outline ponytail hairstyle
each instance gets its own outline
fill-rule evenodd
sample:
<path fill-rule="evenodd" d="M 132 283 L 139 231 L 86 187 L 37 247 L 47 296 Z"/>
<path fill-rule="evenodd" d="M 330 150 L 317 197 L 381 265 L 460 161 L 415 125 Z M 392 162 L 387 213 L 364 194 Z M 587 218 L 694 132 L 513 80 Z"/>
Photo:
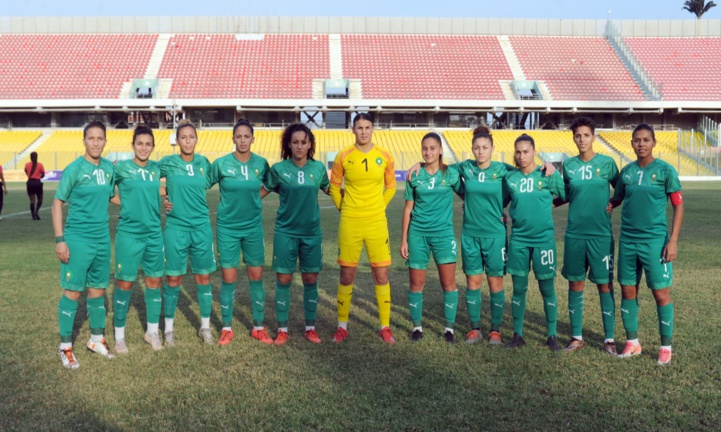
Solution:
<path fill-rule="evenodd" d="M 637 125 L 633 131 L 632 135 L 632 139 L 638 131 L 642 130 L 646 130 L 650 132 L 653 140 L 655 143 L 656 139 L 654 130 L 652 126 L 646 123 L 641 123 Z"/>
<path fill-rule="evenodd" d="M 295 123 L 288 126 L 283 132 L 281 138 L 281 158 L 283 161 L 292 157 L 291 143 L 293 134 L 297 132 L 302 132 L 306 134 L 306 136 L 310 143 L 310 148 L 308 149 L 307 156 L 309 160 L 314 160 L 313 158 L 316 146 L 314 135 L 307 125 L 299 123 Z"/>
<path fill-rule="evenodd" d="M 135 142 L 136 138 L 140 135 L 148 135 L 152 138 L 153 148 L 155 145 L 155 143 L 153 131 L 149 127 L 141 125 L 140 125 L 135 128 L 132 139 L 133 143 Z"/>
<path fill-rule="evenodd" d="M 444 178 L 447 170 L 447 165 L 443 164 L 442 139 L 438 134 L 434 132 L 429 132 L 422 137 L 422 142 L 429 138 L 437 141 L 441 149 L 440 157 L 439 162 L 440 169 Z"/>
<path fill-rule="evenodd" d="M 32 161 L 32 166 L 29 174 L 28 177 L 32 177 L 37 167 L 37 163 L 38 156 L 37 152 L 33 151 L 30 155 L 31 163 Z"/>
<path fill-rule="evenodd" d="M 248 120 L 240 118 L 237 122 L 236 122 L 233 128 L 233 136 L 234 136 L 238 127 L 245 126 L 249 128 L 252 137 L 253 135 L 254 137 L 254 129 L 250 122 Z"/>
<path fill-rule="evenodd" d="M 179 133 L 183 128 L 187 127 L 191 127 L 196 134 L 197 137 L 197 131 L 195 127 L 191 122 L 189 119 L 181 119 L 177 124 L 176 135 L 176 139 L 180 138 L 179 137 Z"/>
<path fill-rule="evenodd" d="M 530 143 L 534 150 L 535 152 L 535 142 L 533 138 L 529 135 L 524 133 L 523 134 L 516 138 L 515 142 L 514 143 L 514 149 L 517 144 L 522 141 L 526 141 Z M 519 167 L 518 163 L 516 160 L 514 156 L 514 164 L 518 169 Z"/>
<path fill-rule="evenodd" d="M 477 126 L 473 131 L 472 145 L 477 139 L 484 138 L 485 138 L 489 140 L 492 146 L 494 145 L 493 138 L 491 133 L 488 127 L 484 126 Z"/>

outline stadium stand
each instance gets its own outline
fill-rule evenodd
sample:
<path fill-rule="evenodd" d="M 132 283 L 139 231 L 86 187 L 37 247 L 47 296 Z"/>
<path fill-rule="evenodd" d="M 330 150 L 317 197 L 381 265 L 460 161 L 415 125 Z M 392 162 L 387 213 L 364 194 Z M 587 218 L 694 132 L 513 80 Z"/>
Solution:
<path fill-rule="evenodd" d="M 638 101 L 646 100 L 641 90 L 605 38 L 597 37 L 540 37 L 510 36 L 510 40 L 516 55 L 527 79 L 545 81 L 554 100 L 609 100 Z"/>
<path fill-rule="evenodd" d="M 685 154 L 678 152 L 678 131 L 655 131 L 657 145 L 654 151 L 654 156 L 669 163 L 675 167 L 680 175 L 692 176 L 699 175 L 714 175 L 713 171 L 702 165 L 700 165 L 694 160 Z M 618 151 L 631 161 L 636 159 L 633 149 L 631 145 L 632 135 L 632 131 L 602 131 L 598 134 Z"/>
<path fill-rule="evenodd" d="M 721 56 L 721 38 L 700 37 L 702 38 L 624 38 L 624 42 L 630 47 L 636 57 L 660 88 L 664 100 L 718 101 L 721 97 L 721 69 L 718 64 L 718 60 Z"/>
<path fill-rule="evenodd" d="M 16 155 L 22 152 L 26 149 L 42 135 L 42 131 L 32 130 L 15 130 L 13 131 L 0 131 L 0 165 L 3 165 L 14 159 Z"/>
<path fill-rule="evenodd" d="M 197 35 L 176 35 L 171 38 L 158 74 L 158 78 L 173 79 L 169 97 L 220 98 L 277 98 L 281 99 L 308 98 L 312 97 L 312 79 L 326 79 L 330 78 L 329 44 L 327 35 L 261 35 L 257 38 L 242 39 L 229 34 Z"/>
<path fill-rule="evenodd" d="M 0 35 L 0 50 L 3 54 L 0 60 L 0 99 L 77 99 L 118 98 L 124 82 L 144 75 L 158 35 L 99 35 Z"/>
<path fill-rule="evenodd" d="M 439 36 L 417 35 L 342 35 L 343 77 L 349 79 L 361 79 L 363 98 L 420 99 L 477 99 L 504 100 L 504 95 L 498 80 L 512 80 L 513 76 L 496 36 Z"/>

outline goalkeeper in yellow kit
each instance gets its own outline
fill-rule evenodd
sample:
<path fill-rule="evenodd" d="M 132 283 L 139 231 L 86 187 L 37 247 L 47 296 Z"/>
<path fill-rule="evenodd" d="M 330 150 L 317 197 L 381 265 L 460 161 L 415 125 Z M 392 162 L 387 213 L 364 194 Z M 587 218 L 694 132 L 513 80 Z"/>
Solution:
<path fill-rule="evenodd" d="M 391 260 L 388 226 L 385 210 L 396 191 L 394 163 L 390 153 L 372 142 L 373 128 L 373 119 L 368 113 L 360 113 L 353 119 L 353 131 L 356 140 L 355 144 L 344 149 L 336 156 L 331 176 L 329 193 L 335 205 L 341 212 L 338 234 L 338 263 L 341 267 L 337 298 L 338 306 L 338 328 L 333 337 L 333 342 L 340 343 L 348 337 L 347 325 L 357 265 L 364 242 L 372 269 L 380 322 L 380 335 L 384 342 L 394 344 L 395 340 L 389 326 L 390 320 L 391 299 L 388 272 Z"/>

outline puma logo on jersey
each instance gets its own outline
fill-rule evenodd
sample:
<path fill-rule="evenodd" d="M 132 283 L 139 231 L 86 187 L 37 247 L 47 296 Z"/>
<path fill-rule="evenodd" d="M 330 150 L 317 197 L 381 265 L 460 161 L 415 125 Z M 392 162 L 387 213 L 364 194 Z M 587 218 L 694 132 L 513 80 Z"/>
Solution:
<path fill-rule="evenodd" d="M 569 173 L 575 175 L 575 170 L 567 170 Z"/>
<path fill-rule="evenodd" d="M 669 279 L 670 277 L 669 273 L 665 273 L 663 276 L 664 279 Z"/>
<path fill-rule="evenodd" d="M 289 179 L 291 178 L 291 177 L 290 173 L 283 173 L 283 176 Z"/>
<path fill-rule="evenodd" d="M 509 184 L 515 188 L 517 188 L 517 183 L 511 183 Z"/>
<path fill-rule="evenodd" d="M 550 270 L 555 271 L 555 266 L 549 266 L 549 268 Z"/>
<path fill-rule="evenodd" d="M 629 180 L 629 181 L 631 180 L 631 176 L 629 174 L 625 174 L 627 175 L 624 175 L 624 178 Z"/>
<path fill-rule="evenodd" d="M 92 179 L 91 175 L 87 174 L 83 174 L 83 177 L 85 177 L 89 179 Z"/>
<path fill-rule="evenodd" d="M 422 185 L 426 182 L 424 181 L 418 180 L 417 183 L 420 185 Z"/>
<path fill-rule="evenodd" d="M 233 175 L 236 175 L 236 170 L 227 169 L 227 172 Z"/>

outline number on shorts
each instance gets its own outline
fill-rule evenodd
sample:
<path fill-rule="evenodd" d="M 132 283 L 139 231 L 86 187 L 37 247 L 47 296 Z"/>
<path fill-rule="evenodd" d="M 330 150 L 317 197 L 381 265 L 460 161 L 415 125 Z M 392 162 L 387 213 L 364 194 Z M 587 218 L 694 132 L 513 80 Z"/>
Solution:
<path fill-rule="evenodd" d="M 297 177 L 298 184 L 304 184 L 305 182 L 304 176 L 304 172 L 300 171 L 298 173 L 298 179 Z"/>
<path fill-rule="evenodd" d="M 607 271 L 608 270 L 612 270 L 613 268 L 613 256 L 611 255 L 607 255 L 601 260 L 605 263 Z"/>
<path fill-rule="evenodd" d="M 189 176 L 194 176 L 194 171 L 193 166 L 192 164 L 188 164 L 186 165 L 186 169 L 187 171 Z"/>
<path fill-rule="evenodd" d="M 507 262 L 508 258 L 507 256 L 507 252 L 505 247 L 504 246 L 501 250 L 502 260 L 505 262 Z"/>
<path fill-rule="evenodd" d="M 532 178 L 525 178 L 527 179 L 522 179 L 521 178 L 519 191 L 523 193 L 528 192 L 533 192 L 534 188 L 534 179 Z"/>
<path fill-rule="evenodd" d="M 552 250 L 545 250 L 541 251 L 541 264 L 544 265 L 553 265 L 554 263 L 554 251 Z"/>
<path fill-rule="evenodd" d="M 96 177 L 96 181 L 98 185 L 102 185 L 106 184 L 105 174 L 103 170 L 101 169 L 94 169 L 93 173 Z"/>
<path fill-rule="evenodd" d="M 583 180 L 587 180 L 592 179 L 592 167 L 590 166 L 585 166 L 580 168 L 581 172 L 581 179 Z"/>

